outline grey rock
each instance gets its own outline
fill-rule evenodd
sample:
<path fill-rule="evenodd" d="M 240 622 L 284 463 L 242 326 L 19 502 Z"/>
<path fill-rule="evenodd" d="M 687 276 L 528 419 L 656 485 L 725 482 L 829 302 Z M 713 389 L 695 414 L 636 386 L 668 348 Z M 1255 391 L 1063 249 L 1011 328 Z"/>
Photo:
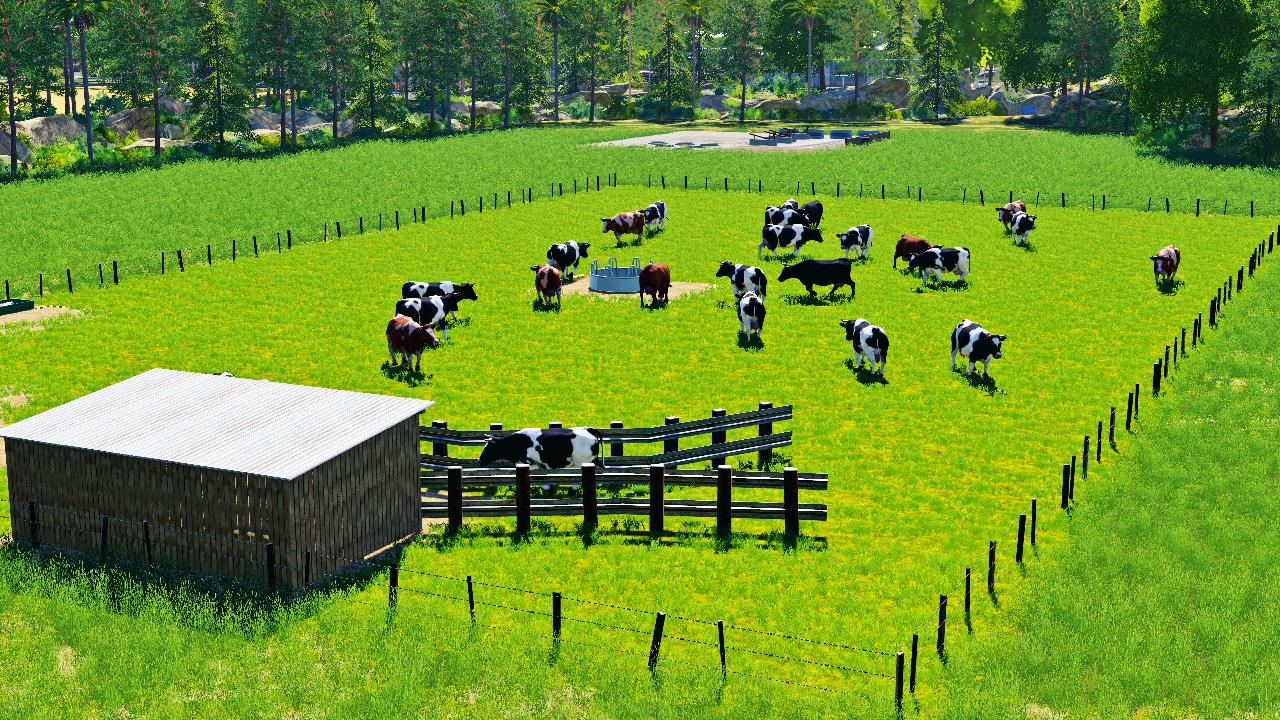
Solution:
<path fill-rule="evenodd" d="M 71 141 L 84 136 L 84 127 L 69 115 L 55 115 L 16 122 L 17 129 L 20 136 L 26 136 L 33 147 L 40 147 L 63 141 Z M 8 148 L 0 148 L 1 151 Z"/>

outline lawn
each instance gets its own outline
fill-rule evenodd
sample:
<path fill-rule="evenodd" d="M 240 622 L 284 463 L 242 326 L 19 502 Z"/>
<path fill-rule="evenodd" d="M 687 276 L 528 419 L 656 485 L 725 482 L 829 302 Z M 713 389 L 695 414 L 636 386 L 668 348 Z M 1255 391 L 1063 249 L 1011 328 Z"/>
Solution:
<path fill-rule="evenodd" d="M 1144 412 L 1143 430 L 1119 470 L 1082 493 L 1062 546 L 1050 554 L 998 620 L 1000 628 L 954 654 L 946 673 L 939 716 L 957 718 L 1029 717 L 1037 707 L 1039 716 L 1179 718 L 1272 718 L 1280 716 L 1276 633 L 1280 615 L 1273 597 L 1280 580 L 1275 560 L 1280 534 L 1275 520 L 1280 504 L 1274 485 L 1280 466 L 1274 443 L 1278 423 L 1276 335 L 1280 320 L 1274 301 L 1280 280 L 1268 267 L 1258 283 L 1228 308 L 1222 329 L 1212 335 L 1207 349 L 1186 360 L 1168 385 L 1167 397 Z"/>
<path fill-rule="evenodd" d="M 480 195 L 532 187 L 537 198 L 545 197 L 552 181 L 571 187 L 574 180 L 615 172 L 622 184 L 660 183 L 663 174 L 672 182 L 721 183 L 726 176 L 738 190 L 750 179 L 762 181 L 767 192 L 780 192 L 813 182 L 829 193 L 839 181 L 845 192 L 876 194 L 883 183 L 889 196 L 901 197 L 922 187 L 925 199 L 974 199 L 982 188 L 987 199 L 1006 198 L 1010 189 L 1030 201 L 1060 204 L 1064 192 L 1073 208 L 1094 204 L 1145 209 L 1150 198 L 1158 211 L 1167 195 L 1174 212 L 1191 213 L 1199 197 L 1206 213 L 1245 214 L 1254 199 L 1257 212 L 1278 214 L 1275 170 L 1207 167 L 1164 161 L 1123 138 L 982 126 L 968 127 L 894 126 L 891 141 L 831 151 L 796 153 L 689 151 L 594 147 L 596 142 L 671 129 L 623 122 L 615 126 L 536 128 L 418 141 L 368 141 L 332 151 L 313 151 L 249 161 L 199 161 L 136 173 L 88 175 L 0 186 L 0 206 L 6 210 L 0 228 L 0 280 L 11 280 L 14 294 L 36 294 L 41 271 L 46 289 L 65 290 L 65 269 L 71 268 L 78 288 L 98 283 L 98 264 L 118 260 L 125 276 L 158 272 L 161 253 L 184 249 L 187 261 L 202 260 L 210 243 L 217 258 L 230 258 L 233 237 L 244 253 L 253 234 L 272 245 L 276 233 L 292 228 L 300 242 L 320 239 L 324 223 L 342 221 L 348 233 L 361 216 L 372 225 L 380 212 L 388 224 L 397 208 L 408 223 L 412 208 L 426 205 L 431 216 L 447 214 L 450 200 L 466 198 L 474 210 Z"/>
<path fill-rule="evenodd" d="M 668 231 L 616 254 L 670 262 L 675 280 L 716 284 L 658 310 L 641 310 L 635 301 L 566 297 L 562 313 L 534 313 L 530 271 L 551 241 L 592 240 L 592 258 L 609 254 L 597 218 L 659 198 L 652 191 L 623 188 L 423 225 L 125 283 L 119 287 L 58 296 L 86 314 L 50 320 L 39 333 L 8 325 L 0 351 L 7 386 L 30 397 L 30 405 L 3 414 L 11 422 L 156 366 L 432 398 L 430 416 L 460 428 L 547 423 L 652 425 L 665 416 L 703 417 L 713 406 L 745 411 L 761 400 L 795 404 L 795 445 L 784 454 L 801 470 L 830 472 L 831 491 L 801 499 L 830 504 L 830 522 L 805 524 L 806 542 L 794 553 L 757 536 L 777 524 L 746 524 L 735 548 L 718 553 L 698 520 L 656 545 L 611 529 L 586 548 L 563 520 L 524 544 L 480 531 L 454 545 L 422 544 L 407 556 L 408 568 L 698 618 L 895 652 L 929 624 L 938 596 L 998 536 L 1004 563 L 1010 562 L 1010 523 L 1033 496 L 1054 498 L 1060 463 L 1184 324 L 1267 231 L 1267 220 L 1042 208 L 1032 252 L 1012 246 L 989 208 L 934 202 L 827 199 L 827 244 L 806 247 L 809 257 L 836 257 L 835 230 L 866 221 L 878 230 L 871 261 L 854 267 L 857 299 L 809 303 L 800 285 L 776 283 L 780 261 L 760 261 L 771 276 L 763 349 L 739 348 L 730 293 L 713 275 L 720 259 L 754 262 L 762 206 L 784 195 L 667 191 Z M 676 642 L 662 687 L 648 682 L 641 658 L 580 651 L 547 669 L 545 641 L 519 642 L 504 632 L 482 647 L 448 629 L 466 615 L 459 602 L 417 597 L 422 612 L 402 611 L 395 631 L 367 630 L 381 615 L 357 602 L 384 603 L 386 590 L 375 587 L 259 635 L 197 632 L 157 611 L 142 634 L 74 591 L 9 591 L 4 622 L 37 629 L 7 641 L 24 663 L 0 671 L 26 708 L 74 698 L 100 706 L 177 715 L 194 679 L 216 669 L 214 685 L 242 716 L 295 707 L 304 716 L 350 715 L 353 693 L 373 707 L 447 705 L 472 689 L 486 716 L 522 714 L 489 694 L 495 673 L 477 658 L 517 656 L 519 669 L 502 687 L 556 716 L 582 714 L 611 716 L 837 716 L 886 711 L 893 685 L 881 678 L 735 653 L 731 669 L 874 696 L 868 701 L 732 676 L 722 698 L 702 667 L 715 664 L 714 648 Z M 404 279 L 475 280 L 480 302 L 465 305 L 450 342 L 425 356 L 421 383 L 384 371 L 383 328 Z M 920 281 L 890 268 L 891 240 L 904 231 L 973 250 L 969 286 L 920 290 Z M 121 658 L 127 668 L 158 646 L 172 647 L 182 669 L 140 685 L 108 663 L 80 665 L 74 692 L 33 680 L 33 664 L 48 671 L 57 641 L 38 629 L 69 627 L 65 642 L 79 656 Z M 966 316 L 1009 338 L 1005 357 L 992 363 L 993 382 L 972 384 L 949 368 L 949 332 Z M 884 385 L 855 375 L 839 320 L 857 316 L 884 326 L 893 344 Z M 637 633 L 571 625 L 565 637 L 643 653 L 651 616 L 577 604 L 578 617 L 629 627 Z M 734 634 L 730 644 L 890 673 L 890 658 Z M 1147 256 L 1175 236 L 1183 252 L 1183 285 L 1171 295 L 1155 291 Z M 481 588 L 494 602 L 536 610 L 548 601 L 540 596 Z M 691 639 L 713 640 L 715 628 L 672 618 L 666 631 Z M 487 608 L 483 621 L 526 627 L 541 618 Z M 1060 543 L 1061 518 L 1041 513 L 1041 549 Z M 414 576 L 419 588 L 457 595 L 459 583 Z M 293 658 L 286 678 L 263 682 L 276 657 Z M 421 657 L 389 671 L 407 651 L 382 644 L 416 643 Z"/>

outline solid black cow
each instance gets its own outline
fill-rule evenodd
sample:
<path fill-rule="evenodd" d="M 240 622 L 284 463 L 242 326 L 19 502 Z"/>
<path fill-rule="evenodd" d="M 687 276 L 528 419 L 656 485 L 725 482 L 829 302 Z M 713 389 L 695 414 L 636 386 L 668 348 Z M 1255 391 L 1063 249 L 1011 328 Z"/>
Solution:
<path fill-rule="evenodd" d="M 953 371 L 956 367 L 956 354 L 969 358 L 968 375 L 975 371 L 975 362 L 982 362 L 984 366 L 984 376 L 988 375 L 990 359 L 1000 359 L 1002 355 L 1002 343 L 1007 340 L 1007 335 L 993 335 L 975 322 L 965 319 L 953 331 L 951 343 L 951 357 Z"/>
<path fill-rule="evenodd" d="M 762 228 L 762 240 L 758 247 L 758 257 L 762 255 L 762 250 L 767 246 L 777 257 L 779 248 L 789 248 L 794 255 L 807 242 L 823 242 L 820 229 L 798 224 L 790 225 L 767 225 Z"/>
<path fill-rule="evenodd" d="M 396 314 L 405 316 L 424 326 L 436 326 L 442 328 L 444 340 L 448 340 L 448 324 L 444 321 L 447 314 L 456 313 L 460 301 L 464 299 L 476 300 L 473 290 L 468 298 L 461 292 L 456 292 L 441 296 L 436 296 L 421 298 L 408 298 L 398 301 L 395 308 Z"/>
<path fill-rule="evenodd" d="M 460 294 L 460 299 L 476 301 L 477 299 L 474 289 L 474 283 L 455 283 L 450 281 L 432 282 L 417 282 L 411 281 L 402 284 L 402 298 L 420 298 L 445 295 L 456 292 Z M 456 312 L 450 314 L 456 320 Z"/>
<path fill-rule="evenodd" d="M 571 277 L 574 273 L 580 260 L 588 256 L 589 242 L 570 241 L 553 245 L 548 250 L 546 256 L 547 262 Z"/>
<path fill-rule="evenodd" d="M 739 297 L 749 292 L 753 292 L 763 299 L 766 295 L 767 278 L 761 268 L 742 264 L 737 264 L 727 261 L 722 261 L 717 272 L 716 276 L 729 278 L 734 288 L 735 294 Z"/>
<path fill-rule="evenodd" d="M 502 437 L 490 438 L 485 445 L 478 462 L 480 466 L 490 467 L 504 461 L 512 463 L 526 463 L 533 467 L 544 469 L 576 468 L 588 463 L 601 464 L 600 450 L 600 438 L 594 429 L 581 427 L 574 428 L 524 429 Z"/>
<path fill-rule="evenodd" d="M 822 203 L 817 200 L 806 203 L 800 207 L 800 211 L 809 219 L 808 225 L 815 228 L 819 227 L 824 213 Z"/>
<path fill-rule="evenodd" d="M 829 296 L 841 287 L 846 285 L 850 287 L 850 296 L 854 296 L 855 288 L 850 275 L 851 262 L 846 259 L 822 260 L 807 259 L 783 269 L 779 277 L 779 283 L 794 278 L 804 284 L 810 295 L 815 295 L 814 286 L 832 286 Z"/>

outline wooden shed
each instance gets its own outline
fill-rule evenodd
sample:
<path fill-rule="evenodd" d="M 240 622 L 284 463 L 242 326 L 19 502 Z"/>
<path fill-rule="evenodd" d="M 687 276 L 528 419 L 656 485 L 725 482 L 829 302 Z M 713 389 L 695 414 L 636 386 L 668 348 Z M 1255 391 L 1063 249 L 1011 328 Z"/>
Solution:
<path fill-rule="evenodd" d="M 429 401 L 156 368 L 0 430 L 8 460 L 8 480 L 13 532 L 16 541 L 100 553 L 130 559 L 202 574 L 268 584 L 285 591 L 302 588 L 420 531 L 419 418 Z"/>

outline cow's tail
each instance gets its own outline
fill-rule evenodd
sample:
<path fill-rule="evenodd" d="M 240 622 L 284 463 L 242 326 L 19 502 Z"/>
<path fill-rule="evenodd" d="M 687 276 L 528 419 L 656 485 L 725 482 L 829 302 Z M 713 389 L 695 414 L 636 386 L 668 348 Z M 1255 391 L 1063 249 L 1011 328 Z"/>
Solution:
<path fill-rule="evenodd" d="M 762 299 L 766 297 L 767 280 L 767 276 L 761 273 L 759 286 L 760 290 L 759 294 Z"/>

